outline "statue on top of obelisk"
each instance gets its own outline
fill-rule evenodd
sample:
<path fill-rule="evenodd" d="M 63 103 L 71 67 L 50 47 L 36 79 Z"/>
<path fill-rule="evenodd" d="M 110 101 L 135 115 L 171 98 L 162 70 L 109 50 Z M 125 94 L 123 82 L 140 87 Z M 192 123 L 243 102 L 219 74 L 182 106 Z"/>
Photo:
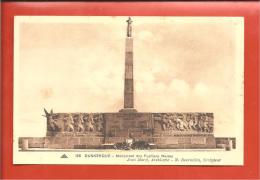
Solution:
<path fill-rule="evenodd" d="M 133 21 L 132 20 L 130 16 L 126 22 L 128 23 L 127 26 L 127 37 L 132 37 L 132 25 L 131 25 Z"/>

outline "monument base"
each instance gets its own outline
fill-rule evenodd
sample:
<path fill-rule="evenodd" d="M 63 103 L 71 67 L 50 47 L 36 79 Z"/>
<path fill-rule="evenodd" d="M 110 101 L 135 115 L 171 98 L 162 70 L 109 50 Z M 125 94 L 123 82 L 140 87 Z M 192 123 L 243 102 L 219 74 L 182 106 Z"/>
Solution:
<path fill-rule="evenodd" d="M 42 138 L 36 138 L 23 137 L 19 138 L 19 146 L 22 150 L 26 150 L 32 148 L 61 149 L 105 149 L 114 148 L 114 145 L 127 143 L 130 140 L 141 147 L 146 147 L 147 144 L 153 144 L 153 148 L 164 149 L 211 149 L 220 148 L 229 150 L 236 148 L 236 139 L 227 137 L 221 138 L 215 138 L 213 132 L 213 113 L 160 113 L 138 112 L 133 108 L 125 108 L 116 113 L 53 113 L 52 116 L 53 120 L 59 128 L 55 130 L 52 129 L 51 124 L 47 124 L 47 136 Z M 74 119 L 71 130 L 63 127 L 69 127 L 67 121 L 70 117 Z M 80 118 L 85 123 L 80 123 Z"/>
<path fill-rule="evenodd" d="M 23 150 L 28 150 L 36 148 L 46 148 L 46 150 L 51 149 L 112 149 L 116 143 L 121 143 L 126 141 L 130 137 L 111 137 L 107 138 L 92 136 L 87 137 L 85 136 L 60 136 L 50 137 L 23 137 L 19 138 L 19 147 Z M 208 136 L 186 136 L 185 138 L 181 136 L 174 136 L 166 138 L 164 137 L 155 137 L 137 138 L 133 138 L 134 141 L 144 141 L 148 143 L 152 143 L 155 149 L 223 149 L 230 150 L 227 148 L 236 149 L 236 138 L 216 138 L 212 135 Z M 26 149 L 23 148 L 23 141 L 26 141 L 28 148 Z M 111 146 L 103 146 L 107 144 Z M 230 147 L 230 142 L 232 143 Z"/>
<path fill-rule="evenodd" d="M 119 113 L 137 113 L 137 110 L 133 108 L 126 108 L 119 110 Z"/>

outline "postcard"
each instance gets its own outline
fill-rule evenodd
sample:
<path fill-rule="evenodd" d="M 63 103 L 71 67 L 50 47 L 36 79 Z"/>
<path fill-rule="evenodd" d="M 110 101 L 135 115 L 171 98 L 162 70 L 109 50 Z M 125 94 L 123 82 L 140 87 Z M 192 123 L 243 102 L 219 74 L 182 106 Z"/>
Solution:
<path fill-rule="evenodd" d="M 243 165 L 244 153 L 244 131 L 244 21 L 243 17 L 190 17 L 168 16 L 57 16 L 15 16 L 14 23 L 14 61 L 13 164 L 82 164 L 117 165 Z"/>

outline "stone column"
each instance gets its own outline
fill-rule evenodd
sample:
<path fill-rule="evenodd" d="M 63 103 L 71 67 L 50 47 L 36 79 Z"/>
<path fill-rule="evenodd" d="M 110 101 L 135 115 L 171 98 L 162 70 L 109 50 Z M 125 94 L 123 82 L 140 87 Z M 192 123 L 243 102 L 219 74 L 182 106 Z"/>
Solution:
<path fill-rule="evenodd" d="M 133 75 L 133 38 L 131 37 L 126 37 L 126 41 L 125 58 L 125 77 L 124 94 L 124 108 L 134 108 L 134 92 Z"/>
<path fill-rule="evenodd" d="M 126 36 L 125 55 L 125 70 L 124 89 L 124 108 L 118 111 L 121 112 L 126 113 L 130 113 L 137 112 L 135 108 L 134 110 L 134 91 L 133 72 L 133 46 L 132 27 L 132 22 L 133 22 L 130 17 L 129 17 L 127 21 L 127 31 Z"/>

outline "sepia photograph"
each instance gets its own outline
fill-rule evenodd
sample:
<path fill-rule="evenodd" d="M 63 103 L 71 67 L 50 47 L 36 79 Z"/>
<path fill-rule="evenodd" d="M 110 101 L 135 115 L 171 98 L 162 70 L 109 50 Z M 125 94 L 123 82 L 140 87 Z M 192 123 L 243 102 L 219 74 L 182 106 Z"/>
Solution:
<path fill-rule="evenodd" d="M 56 164 L 143 165 L 243 165 L 244 152 L 244 17 L 227 17 L 131 16 L 14 16 L 14 77 L 13 120 L 13 164 Z"/>

